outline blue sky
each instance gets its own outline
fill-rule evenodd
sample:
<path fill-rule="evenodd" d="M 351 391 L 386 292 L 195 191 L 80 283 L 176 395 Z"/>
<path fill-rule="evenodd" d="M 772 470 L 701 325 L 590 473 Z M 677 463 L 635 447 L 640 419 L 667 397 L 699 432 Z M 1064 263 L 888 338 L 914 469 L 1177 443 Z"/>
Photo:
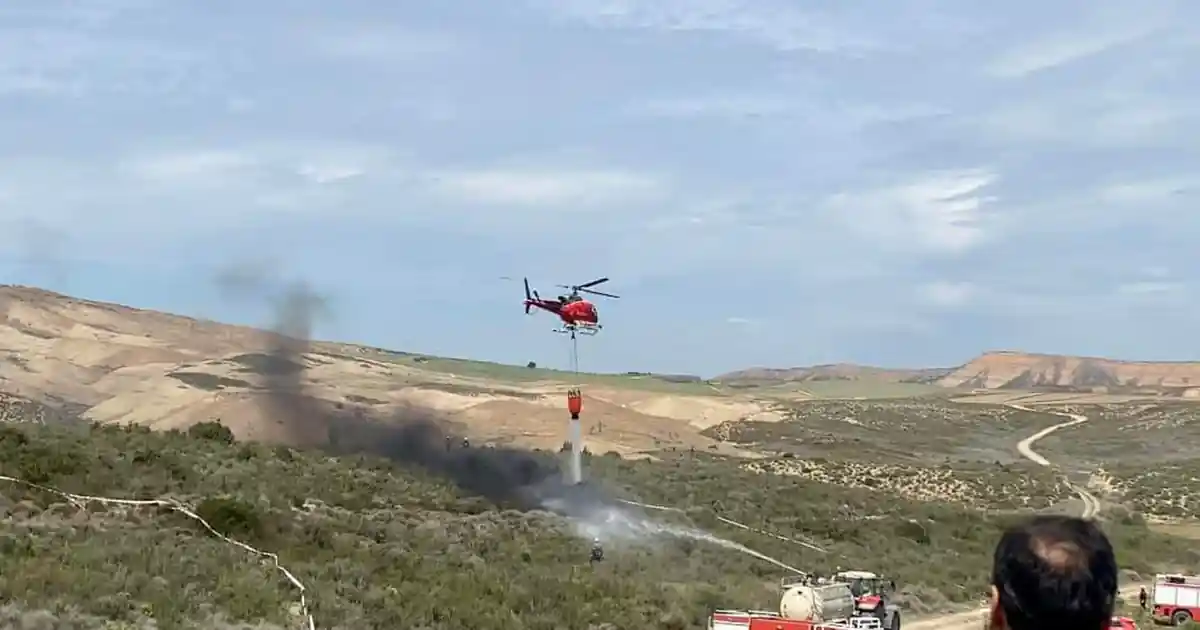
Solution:
<path fill-rule="evenodd" d="M 1200 44 L 1200 4 L 1182 2 L 1038 2 L 711 0 L 338 1 L 23 0 L 0 5 L 0 269 L 6 282 L 33 284 L 90 297 L 246 323 L 268 323 L 266 310 L 223 300 L 212 279 L 229 265 L 268 265 L 279 275 L 307 280 L 330 297 L 331 311 L 317 335 L 415 351 L 549 365 L 566 364 L 566 352 L 548 317 L 524 317 L 519 283 L 498 279 L 526 275 L 539 287 L 608 275 L 621 300 L 599 303 L 607 329 L 582 350 L 585 369 L 649 369 L 711 374 L 752 365 L 786 366 L 841 361 L 914 366 L 956 364 L 985 349 L 1006 348 L 1150 359 L 1195 358 L 1194 330 L 1200 309 L 1191 278 L 1200 230 L 1200 91 L 1194 79 Z"/>

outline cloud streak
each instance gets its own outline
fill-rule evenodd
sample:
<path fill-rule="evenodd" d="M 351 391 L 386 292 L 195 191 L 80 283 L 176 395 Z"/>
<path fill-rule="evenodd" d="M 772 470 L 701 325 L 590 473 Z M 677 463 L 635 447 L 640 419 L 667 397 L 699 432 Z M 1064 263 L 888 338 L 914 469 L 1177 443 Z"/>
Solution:
<path fill-rule="evenodd" d="M 597 28 L 631 29 L 683 34 L 708 33 L 725 35 L 783 52 L 809 51 L 818 53 L 857 52 L 874 48 L 874 43 L 870 39 L 843 29 L 821 13 L 801 11 L 794 4 L 772 0 L 750 3 L 733 0 L 569 0 L 565 2 L 546 3 L 542 5 L 569 19 L 577 20 Z"/>
<path fill-rule="evenodd" d="M 666 185 L 655 178 L 637 173 L 608 170 L 587 171 L 579 170 L 519 170 L 498 169 L 491 170 L 447 172 L 431 175 L 431 185 L 438 193 L 465 199 L 471 202 L 521 206 L 559 206 L 563 204 L 596 205 L 609 204 L 663 194 Z"/>
<path fill-rule="evenodd" d="M 986 193 L 986 189 L 997 180 L 996 175 L 980 168 L 927 173 L 905 183 L 869 191 L 835 194 L 826 201 L 826 211 L 835 215 L 850 229 L 876 242 L 879 246 L 933 254 L 960 254 L 978 246 L 989 237 L 989 205 L 998 200 Z"/>

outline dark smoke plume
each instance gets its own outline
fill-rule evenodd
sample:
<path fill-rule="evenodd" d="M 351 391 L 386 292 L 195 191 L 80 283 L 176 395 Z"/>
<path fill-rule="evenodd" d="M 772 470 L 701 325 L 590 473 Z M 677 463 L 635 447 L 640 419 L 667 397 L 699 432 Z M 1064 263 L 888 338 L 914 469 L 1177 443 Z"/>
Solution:
<path fill-rule="evenodd" d="M 339 409 L 307 393 L 304 378 L 308 365 L 305 358 L 314 319 L 327 310 L 327 303 L 302 282 L 291 283 L 278 290 L 253 271 L 242 270 L 221 274 L 220 285 L 228 295 L 269 299 L 275 313 L 275 324 L 270 336 L 266 374 L 268 417 L 281 420 L 288 429 L 290 441 L 297 446 L 317 447 L 339 455 L 357 453 L 380 456 L 422 469 L 449 480 L 462 489 L 498 504 L 527 509 L 543 507 L 549 502 L 569 507 L 583 500 L 583 488 L 565 486 L 556 458 L 551 455 L 512 448 L 462 446 L 462 438 L 448 433 L 434 411 L 405 406 L 387 417 L 376 417 L 360 410 Z"/>

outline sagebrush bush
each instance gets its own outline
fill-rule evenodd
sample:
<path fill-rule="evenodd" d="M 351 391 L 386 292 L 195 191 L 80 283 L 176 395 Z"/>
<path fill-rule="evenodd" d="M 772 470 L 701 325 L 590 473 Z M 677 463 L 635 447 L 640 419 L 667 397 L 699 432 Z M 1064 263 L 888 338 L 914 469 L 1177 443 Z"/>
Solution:
<path fill-rule="evenodd" d="M 0 472 L 81 494 L 136 498 L 170 498 L 191 505 L 219 530 L 272 553 L 308 587 L 307 595 L 320 628 L 526 629 L 700 628 L 713 607 L 772 607 L 781 568 L 707 542 L 660 538 L 608 547 L 603 563 L 588 564 L 590 540 L 577 534 L 570 523 L 549 513 L 499 510 L 426 472 L 363 456 L 342 457 L 256 444 L 240 444 L 182 432 L 154 432 L 144 428 L 20 426 L 0 426 Z M 894 577 L 913 610 L 924 611 L 972 603 L 983 593 L 992 545 L 1012 515 L 979 512 L 953 505 L 907 501 L 866 489 L 843 488 L 800 478 L 753 474 L 739 468 L 741 462 L 701 454 L 667 453 L 661 461 L 626 461 L 614 456 L 588 457 L 589 475 L 613 494 L 677 508 L 682 512 L 653 517 L 699 527 L 805 569 L 827 571 L 837 566 L 878 570 Z M 166 510 L 125 506 L 75 506 L 52 494 L 12 483 L 0 486 L 0 599 L 14 611 L 57 611 L 59 627 L 72 627 L 70 619 L 107 619 L 138 627 L 153 618 L 160 628 L 245 623 L 298 627 L 297 593 L 270 563 L 215 538 L 191 519 Z M 1126 567 L 1146 572 L 1166 562 L 1196 564 L 1196 553 L 1146 529 L 1138 520 L 1124 517 L 1107 525 Z M 826 547 L 826 554 L 727 525 L 717 515 Z"/>
<path fill-rule="evenodd" d="M 231 444 L 236 440 L 232 430 L 217 421 L 198 422 L 187 429 L 187 434 L 192 437 L 202 439 L 207 439 L 228 444 Z"/>

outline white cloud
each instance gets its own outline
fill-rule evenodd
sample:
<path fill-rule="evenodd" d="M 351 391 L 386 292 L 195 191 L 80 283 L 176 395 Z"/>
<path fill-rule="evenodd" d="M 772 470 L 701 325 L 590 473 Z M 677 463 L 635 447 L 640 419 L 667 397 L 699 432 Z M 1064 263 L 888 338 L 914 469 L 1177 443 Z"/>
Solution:
<path fill-rule="evenodd" d="M 940 308 L 956 308 L 966 305 L 977 295 L 977 289 L 974 284 L 967 282 L 936 281 L 922 285 L 918 289 L 918 296 L 925 302 Z"/>
<path fill-rule="evenodd" d="M 872 124 L 900 122 L 948 114 L 948 110 L 943 107 L 918 103 L 850 104 L 833 100 L 815 99 L 810 95 L 771 95 L 748 92 L 652 98 L 627 106 L 624 111 L 635 116 L 689 120 L 718 119 L 749 122 L 773 122 L 786 118 L 789 123 L 819 120 L 825 129 L 843 129 L 854 133 Z"/>
<path fill-rule="evenodd" d="M 238 151 L 222 150 L 199 150 L 193 151 L 174 152 L 136 157 L 118 163 L 119 171 L 137 178 L 153 182 L 174 185 L 189 183 L 211 184 L 227 182 L 229 177 L 242 173 L 246 169 L 259 165 L 259 160 L 252 156 Z"/>
<path fill-rule="evenodd" d="M 430 182 L 436 192 L 474 202 L 532 206 L 564 204 L 594 205 L 654 197 L 665 192 L 665 184 L 657 178 L 635 173 L 610 170 L 499 170 L 444 172 L 431 175 Z"/>
<path fill-rule="evenodd" d="M 1103 53 L 1109 50 L 1149 35 L 1154 29 L 1145 25 L 1126 25 L 1118 30 L 1063 33 L 1022 45 L 1005 53 L 991 63 L 987 69 L 990 74 L 1000 78 L 1018 78 L 1071 63 Z"/>
<path fill-rule="evenodd" d="M 1193 190 L 1200 184 L 1200 179 L 1195 176 L 1180 176 L 1112 184 L 1104 186 L 1098 191 L 1097 197 L 1101 202 L 1120 204 L 1152 204 L 1172 201 Z"/>
<path fill-rule="evenodd" d="M 254 176 L 291 174 L 314 184 L 331 184 L 380 173 L 387 173 L 400 168 L 401 158 L 397 153 L 385 147 L 336 143 L 311 142 L 278 143 L 247 142 L 214 147 L 183 147 L 171 149 L 137 151 L 117 162 L 117 172 L 140 180 L 167 185 L 204 184 L 213 185 L 247 181 Z M 287 180 L 280 180 L 276 185 L 291 186 Z"/>
<path fill-rule="evenodd" d="M 1071 12 L 1071 25 L 1042 35 L 1035 35 L 1025 38 L 993 59 L 986 69 L 993 76 L 1001 78 L 1020 78 L 1042 71 L 1061 68 L 1124 47 L 1131 47 L 1149 40 L 1161 38 L 1165 32 L 1189 18 L 1179 14 L 1184 4 L 1170 0 L 1139 4 L 1105 3 L 1084 3 L 1079 11 Z"/>
<path fill-rule="evenodd" d="M 189 47 L 184 41 L 168 40 L 145 33 L 123 37 L 106 37 L 103 29 L 95 29 L 70 22 L 66 24 L 37 24 L 7 23 L 0 18 L 0 85 L 8 92 L 22 92 L 40 95 L 97 96 L 137 95 L 146 98 L 195 97 L 209 94 L 228 77 L 231 65 L 225 51 L 218 48 L 203 50 Z"/>
<path fill-rule="evenodd" d="M 915 249 L 927 253 L 958 254 L 973 248 L 988 238 L 989 216 L 987 206 L 997 199 L 984 193 L 985 189 L 997 180 L 997 175 L 981 168 L 928 173 L 909 183 L 866 192 L 836 194 L 826 201 L 824 210 L 832 214 L 850 230 L 885 246 L 905 250 Z"/>
<path fill-rule="evenodd" d="M 1000 106 L 979 116 L 978 123 L 983 134 L 996 142 L 1012 146 L 1082 147 L 1101 148 L 1170 145 L 1187 142 L 1178 133 L 1194 115 L 1189 109 L 1149 94 L 1102 94 L 1092 90 L 1083 90 L 1077 93 L 1051 98 L 1034 98 Z"/>
<path fill-rule="evenodd" d="M 362 167 L 330 164 L 326 165 L 306 164 L 297 169 L 300 175 L 318 184 L 326 184 L 340 182 L 364 175 L 366 172 Z"/>
<path fill-rule="evenodd" d="M 106 25 L 119 16 L 132 10 L 147 8 L 153 4 L 154 0 L 45 0 L 35 3 L 10 4 L 0 7 L 0 20 L 35 20 L 95 28 Z"/>
<path fill-rule="evenodd" d="M 697 32 L 720 33 L 738 37 L 784 52 L 807 51 L 824 52 L 859 52 L 876 48 L 877 43 L 862 35 L 835 24 L 823 13 L 800 11 L 794 3 L 776 0 L 757 0 L 753 2 L 738 0 L 535 0 L 537 4 L 568 18 L 579 20 L 595 27 L 649 30 L 680 33 Z"/>
<path fill-rule="evenodd" d="M 226 110 L 232 114 L 244 114 L 257 110 L 257 104 L 253 99 L 240 96 L 232 96 L 226 99 L 225 106 Z"/>
<path fill-rule="evenodd" d="M 713 96 L 665 98 L 654 99 L 631 106 L 629 110 L 633 114 L 672 118 L 704 118 L 708 117 L 741 118 L 751 118 L 763 116 L 774 116 L 796 111 L 796 104 L 787 99 L 778 97 L 730 94 Z"/>
<path fill-rule="evenodd" d="M 1124 295 L 1147 295 L 1177 293 L 1183 290 L 1184 285 L 1178 282 L 1158 281 L 1144 281 L 1120 284 L 1117 288 L 1118 293 Z"/>
<path fill-rule="evenodd" d="M 6 70 L 0 69 L 0 96 L 20 94 L 46 95 L 44 96 L 78 94 L 80 90 L 74 85 L 67 82 L 57 81 L 44 74 L 31 71 Z"/>
<path fill-rule="evenodd" d="M 448 33 L 376 26 L 357 26 L 346 29 L 331 28 L 323 24 L 313 27 L 319 31 L 312 36 L 312 42 L 319 52 L 332 57 L 354 60 L 382 60 L 390 62 L 405 61 L 425 61 L 431 56 L 442 56 L 459 50 L 462 41 Z"/>

